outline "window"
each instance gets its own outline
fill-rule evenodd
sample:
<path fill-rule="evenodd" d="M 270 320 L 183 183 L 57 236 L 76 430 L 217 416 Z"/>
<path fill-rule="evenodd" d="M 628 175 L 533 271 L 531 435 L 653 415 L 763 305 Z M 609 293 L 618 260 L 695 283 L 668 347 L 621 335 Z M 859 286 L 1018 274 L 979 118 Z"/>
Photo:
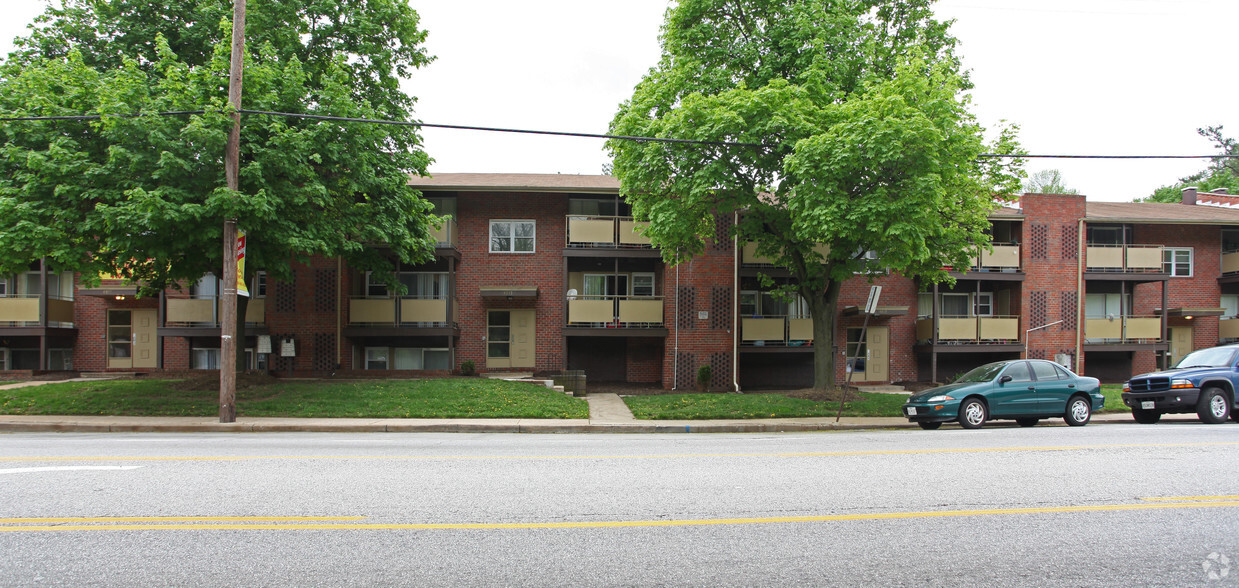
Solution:
<path fill-rule="evenodd" d="M 511 330 L 511 314 L 507 311 L 489 311 L 488 319 L 487 358 L 510 358 Z"/>
<path fill-rule="evenodd" d="M 863 332 L 862 328 L 849 327 L 846 331 L 846 352 L 847 363 L 846 370 L 849 372 L 865 372 L 868 355 L 867 343 L 860 338 Z"/>
<path fill-rule="evenodd" d="M 386 283 L 380 280 L 371 272 L 367 272 L 365 279 L 365 296 L 368 298 L 388 298 L 388 291 Z"/>
<path fill-rule="evenodd" d="M 1163 248 L 1163 265 L 1164 271 L 1173 277 L 1192 277 L 1192 268 L 1193 248 Z"/>
<path fill-rule="evenodd" d="M 576 216 L 631 216 L 631 207 L 628 203 L 611 198 L 602 199 L 598 198 L 571 198 L 569 202 L 569 215 Z"/>
<path fill-rule="evenodd" d="M 132 334 L 131 326 L 132 322 L 131 312 L 127 310 L 108 310 L 107 338 L 108 342 L 108 358 L 131 358 Z"/>
<path fill-rule="evenodd" d="M 632 276 L 632 296 L 655 296 L 655 277 L 653 273 L 634 273 Z"/>
<path fill-rule="evenodd" d="M 1115 318 L 1124 316 L 1126 310 L 1130 308 L 1130 294 L 1124 296 L 1118 293 L 1090 293 L 1085 296 L 1085 317 L 1090 319 Z"/>
<path fill-rule="evenodd" d="M 213 273 L 206 274 L 190 287 L 189 291 L 192 298 L 203 299 L 214 299 L 218 297 L 218 286 L 219 280 Z"/>
<path fill-rule="evenodd" d="M 447 196 L 434 196 L 425 198 L 432 206 L 432 213 L 439 216 L 445 216 L 456 217 L 457 211 L 457 201 L 455 197 Z"/>
<path fill-rule="evenodd" d="M 1010 376 L 1013 382 L 1023 382 L 1030 381 L 1031 377 L 1027 363 L 1028 362 L 1021 361 L 1010 364 L 1004 372 L 1003 376 Z"/>
<path fill-rule="evenodd" d="M 7 296 L 8 289 L 7 291 L 8 282 L 6 278 L 0 277 L 0 298 Z"/>
<path fill-rule="evenodd" d="M 392 352 L 392 369 L 397 370 L 450 370 L 449 351 L 445 349 L 401 348 L 394 348 Z"/>
<path fill-rule="evenodd" d="M 406 296 L 421 299 L 443 299 L 447 297 L 448 285 L 448 274 L 444 272 L 400 272 L 397 279 L 405 286 L 407 291 Z"/>
<path fill-rule="evenodd" d="M 1239 230 L 1233 229 L 1222 229 L 1221 233 L 1222 247 L 1222 253 L 1226 253 L 1239 252 Z"/>
<path fill-rule="evenodd" d="M 191 369 L 219 369 L 220 348 L 206 348 L 204 349 L 193 349 L 191 355 Z"/>
<path fill-rule="evenodd" d="M 988 292 L 981 292 L 975 294 L 974 298 L 975 302 L 974 309 L 974 314 L 977 316 L 993 316 L 993 294 Z"/>
<path fill-rule="evenodd" d="M 8 349 L 4 348 L 0 348 L 0 371 L 8 370 Z"/>
<path fill-rule="evenodd" d="M 265 298 L 267 291 L 267 275 L 265 271 L 258 271 L 254 276 L 254 282 L 251 287 L 251 295 L 255 298 Z"/>
<path fill-rule="evenodd" d="M 1062 379 L 1065 377 L 1060 370 L 1056 369 L 1056 366 L 1050 363 L 1036 362 L 1032 362 L 1033 372 L 1038 381 L 1052 381 Z"/>
<path fill-rule="evenodd" d="M 369 347 L 365 349 L 365 366 L 367 370 L 384 370 L 388 369 L 388 365 L 389 349 L 385 347 Z"/>
<path fill-rule="evenodd" d="M 628 276 L 625 274 L 584 274 L 584 290 L 583 295 L 587 297 L 622 296 L 628 294 Z"/>
<path fill-rule="evenodd" d="M 917 312 L 918 318 L 928 318 L 933 316 L 933 293 L 927 292 L 918 293 L 918 308 Z"/>
<path fill-rule="evenodd" d="M 248 348 L 245 350 L 246 364 L 246 369 L 265 371 L 268 369 L 268 353 L 255 353 L 254 348 Z"/>
<path fill-rule="evenodd" d="M 947 294 L 943 293 L 941 297 L 941 316 L 960 317 L 965 317 L 969 316 L 969 294 Z"/>
<path fill-rule="evenodd" d="M 1224 310 L 1223 314 L 1221 318 L 1234 318 L 1239 316 L 1239 295 L 1233 294 L 1222 294 L 1220 297 L 1220 305 Z"/>
<path fill-rule="evenodd" d="M 1132 227 L 1123 225 L 1095 225 L 1087 227 L 1087 241 L 1089 245 L 1110 245 L 1119 246 L 1126 243 L 1129 244 L 1133 242 Z"/>
<path fill-rule="evenodd" d="M 536 232 L 535 221 L 503 221 L 490 221 L 490 253 L 533 253 L 535 249 L 535 236 Z"/>
<path fill-rule="evenodd" d="M 759 306 L 758 301 L 759 293 L 756 291 L 742 291 L 739 296 L 740 312 L 742 316 L 759 317 Z"/>

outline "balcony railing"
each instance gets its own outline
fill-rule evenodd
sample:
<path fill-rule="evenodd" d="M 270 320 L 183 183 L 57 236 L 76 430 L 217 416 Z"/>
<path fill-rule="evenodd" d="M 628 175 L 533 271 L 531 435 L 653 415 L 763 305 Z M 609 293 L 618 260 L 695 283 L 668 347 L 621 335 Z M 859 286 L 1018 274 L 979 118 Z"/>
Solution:
<path fill-rule="evenodd" d="M 664 302 L 662 297 L 650 296 L 576 296 L 567 298 L 568 314 L 567 322 L 569 326 L 626 328 L 655 327 L 664 325 Z"/>
<path fill-rule="evenodd" d="M 204 297 L 192 296 L 188 298 L 167 298 L 165 306 L 165 327 L 189 327 L 218 328 L 220 324 L 219 319 L 221 315 L 221 300 L 216 297 Z M 265 298 L 251 298 L 246 305 L 245 322 L 247 326 L 265 326 Z"/>
<path fill-rule="evenodd" d="M 634 221 L 631 217 L 570 215 L 566 219 L 567 247 L 646 248 L 651 247 L 649 239 L 639 233 L 639 229 L 649 224 Z"/>
<path fill-rule="evenodd" d="M 1232 251 L 1222 253 L 1222 275 L 1229 275 L 1239 273 L 1239 251 Z"/>
<path fill-rule="evenodd" d="M 936 340 L 940 342 L 953 343 L 1011 343 L 1020 341 L 1019 316 L 943 316 L 938 318 L 938 330 Z M 926 317 L 917 320 L 917 341 L 934 341 L 934 318 Z"/>
<path fill-rule="evenodd" d="M 984 272 L 1017 272 L 1021 266 L 1020 261 L 1020 245 L 1007 243 L 991 243 L 992 251 L 982 249 L 972 258 L 971 269 Z"/>
<path fill-rule="evenodd" d="M 1126 246 L 1089 244 L 1086 249 L 1086 271 L 1093 272 L 1140 273 L 1157 273 L 1163 271 L 1163 249 L 1161 245 L 1136 245 Z"/>
<path fill-rule="evenodd" d="M 0 326 L 26 327 L 31 326 L 37 326 L 41 324 L 39 311 L 40 295 L 11 295 L 0 298 Z M 47 326 L 71 328 L 74 322 L 74 306 L 72 300 L 50 295 L 47 301 Z"/>
<path fill-rule="evenodd" d="M 744 346 L 782 346 L 791 347 L 812 346 L 813 338 L 813 318 L 797 316 L 755 316 L 741 318 L 741 341 Z"/>
<path fill-rule="evenodd" d="M 757 252 L 757 243 L 750 242 L 743 245 L 741 253 L 741 264 L 745 266 L 756 267 L 773 267 L 777 265 L 773 259 L 759 255 Z M 828 255 L 830 251 L 830 246 L 823 244 L 819 244 L 812 249 L 819 253 L 824 257 Z"/>
<path fill-rule="evenodd" d="M 410 296 L 395 298 L 375 298 L 355 297 L 350 299 L 348 325 L 353 326 L 394 326 L 417 327 L 437 327 L 449 325 L 448 315 L 449 301 L 446 297 L 433 298 Z"/>
<path fill-rule="evenodd" d="M 1221 317 L 1219 321 L 1219 339 L 1226 341 L 1239 340 L 1239 317 Z"/>
<path fill-rule="evenodd" d="M 431 227 L 431 236 L 435 239 L 437 247 L 448 247 L 457 248 L 458 246 L 456 221 L 452 217 L 448 217 L 443 220 L 443 225 L 438 228 Z"/>
<path fill-rule="evenodd" d="M 1156 316 L 1113 316 L 1102 318 L 1085 318 L 1085 343 L 1141 343 L 1161 341 L 1161 318 Z"/>

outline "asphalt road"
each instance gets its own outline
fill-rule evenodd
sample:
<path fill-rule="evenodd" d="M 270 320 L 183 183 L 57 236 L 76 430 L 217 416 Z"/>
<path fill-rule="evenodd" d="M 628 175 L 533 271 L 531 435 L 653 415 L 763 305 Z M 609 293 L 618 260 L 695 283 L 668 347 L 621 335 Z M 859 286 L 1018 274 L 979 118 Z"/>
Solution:
<path fill-rule="evenodd" d="M 1092 585 L 1239 586 L 1239 425 L 1164 424 L 922 431 L 708 435 L 235 434 L 0 434 L 0 585 L 8 586 L 669 585 Z"/>

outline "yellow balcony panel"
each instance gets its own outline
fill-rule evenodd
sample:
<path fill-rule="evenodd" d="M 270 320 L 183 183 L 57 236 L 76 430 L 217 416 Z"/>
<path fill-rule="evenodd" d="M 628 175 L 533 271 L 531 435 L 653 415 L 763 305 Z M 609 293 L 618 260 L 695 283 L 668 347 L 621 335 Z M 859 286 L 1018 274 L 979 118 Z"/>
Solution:
<path fill-rule="evenodd" d="M 568 238 L 570 243 L 604 243 L 613 244 L 615 240 L 615 221 L 611 219 L 593 219 L 571 218 L 568 224 Z"/>
<path fill-rule="evenodd" d="M 774 260 L 766 257 L 758 256 L 756 252 L 757 248 L 757 243 L 747 243 L 743 246 L 742 253 L 742 263 L 747 264 L 763 264 L 772 265 L 776 262 Z"/>
<path fill-rule="evenodd" d="M 615 320 L 614 314 L 615 310 L 613 300 L 568 300 L 568 322 L 573 324 L 580 323 L 609 323 Z"/>
<path fill-rule="evenodd" d="M 924 341 L 932 339 L 934 322 L 932 318 L 923 318 L 916 321 L 916 337 L 918 341 Z"/>
<path fill-rule="evenodd" d="M 1163 258 L 1162 249 L 1159 245 L 1152 247 L 1128 247 L 1126 251 L 1127 259 L 1127 268 L 1132 270 L 1149 271 L 1161 271 L 1163 267 Z"/>
<path fill-rule="evenodd" d="M 793 318 L 789 320 L 789 340 L 798 341 L 808 341 L 814 339 L 813 328 L 813 320 L 810 318 Z"/>
<path fill-rule="evenodd" d="M 1020 267 L 1020 249 L 1018 245 L 994 245 L 992 251 L 982 251 L 980 259 L 980 267 L 991 268 L 1016 268 Z"/>
<path fill-rule="evenodd" d="M 984 317 L 980 319 L 980 339 L 987 340 L 1008 340 L 1013 341 L 1019 339 L 1019 319 L 1016 317 Z"/>
<path fill-rule="evenodd" d="M 1230 253 L 1224 253 L 1222 256 L 1222 274 L 1232 273 L 1239 272 L 1239 252 L 1234 252 Z"/>
<path fill-rule="evenodd" d="M 1161 319 L 1157 317 L 1129 317 L 1125 319 L 1126 325 L 1126 339 L 1140 339 L 1161 340 Z"/>
<path fill-rule="evenodd" d="M 0 322 L 37 322 L 40 320 L 39 313 L 39 298 L 0 298 Z"/>
<path fill-rule="evenodd" d="M 1085 319 L 1085 339 L 1122 339 L 1123 331 L 1123 321 L 1117 318 L 1113 319 L 1105 318 Z"/>
<path fill-rule="evenodd" d="M 624 323 L 648 323 L 661 324 L 663 320 L 663 300 L 619 300 L 619 320 Z"/>
<path fill-rule="evenodd" d="M 401 299 L 400 304 L 401 323 L 422 322 L 442 323 L 447 321 L 447 299 Z"/>
<path fill-rule="evenodd" d="M 743 318 L 741 324 L 742 341 L 759 341 L 763 340 L 784 341 L 784 335 L 785 319 L 781 318 Z"/>
<path fill-rule="evenodd" d="M 350 304 L 350 323 L 389 324 L 395 324 L 395 300 L 389 299 L 351 299 Z"/>
<path fill-rule="evenodd" d="M 1223 339 L 1230 339 L 1239 338 L 1239 318 L 1232 318 L 1228 319 L 1221 319 L 1219 322 L 1219 336 Z"/>
<path fill-rule="evenodd" d="M 265 298 L 251 298 L 246 306 L 245 322 L 249 324 L 255 324 L 260 325 L 265 324 Z"/>
<path fill-rule="evenodd" d="M 1118 270 L 1124 268 L 1123 259 L 1123 248 L 1117 247 L 1090 246 L 1086 248 L 1086 266 L 1090 268 L 1113 269 Z"/>
<path fill-rule="evenodd" d="M 74 323 L 74 304 L 72 300 L 49 299 L 47 305 L 48 321 L 58 323 Z"/>
<path fill-rule="evenodd" d="M 216 299 L 201 299 L 169 298 L 166 302 L 166 323 L 214 323 L 216 319 Z"/>
<path fill-rule="evenodd" d="M 939 340 L 977 340 L 978 320 L 974 317 L 967 318 L 939 318 Z"/>
<path fill-rule="evenodd" d="M 621 220 L 619 233 L 620 239 L 620 243 L 626 245 L 650 245 L 650 240 L 642 234 L 637 233 L 637 228 L 640 227 L 642 231 L 649 224 L 628 220 Z"/>
<path fill-rule="evenodd" d="M 449 246 L 454 247 L 458 246 L 456 221 L 451 217 L 444 219 L 442 226 L 437 228 L 431 227 L 431 234 L 437 245 L 441 247 Z"/>

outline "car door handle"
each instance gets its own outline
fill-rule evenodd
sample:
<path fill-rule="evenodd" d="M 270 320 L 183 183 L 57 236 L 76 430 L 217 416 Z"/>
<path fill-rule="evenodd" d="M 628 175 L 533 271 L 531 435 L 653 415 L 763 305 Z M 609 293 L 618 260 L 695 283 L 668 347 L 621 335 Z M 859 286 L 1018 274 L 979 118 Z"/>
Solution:
<path fill-rule="evenodd" d="M 1028 389 L 1031 390 L 1035 390 L 1035 386 L 1029 386 Z"/>
<path fill-rule="evenodd" d="M 1075 388 L 1075 386 L 1074 384 L 1070 384 L 1066 387 L 1071 388 Z"/>

